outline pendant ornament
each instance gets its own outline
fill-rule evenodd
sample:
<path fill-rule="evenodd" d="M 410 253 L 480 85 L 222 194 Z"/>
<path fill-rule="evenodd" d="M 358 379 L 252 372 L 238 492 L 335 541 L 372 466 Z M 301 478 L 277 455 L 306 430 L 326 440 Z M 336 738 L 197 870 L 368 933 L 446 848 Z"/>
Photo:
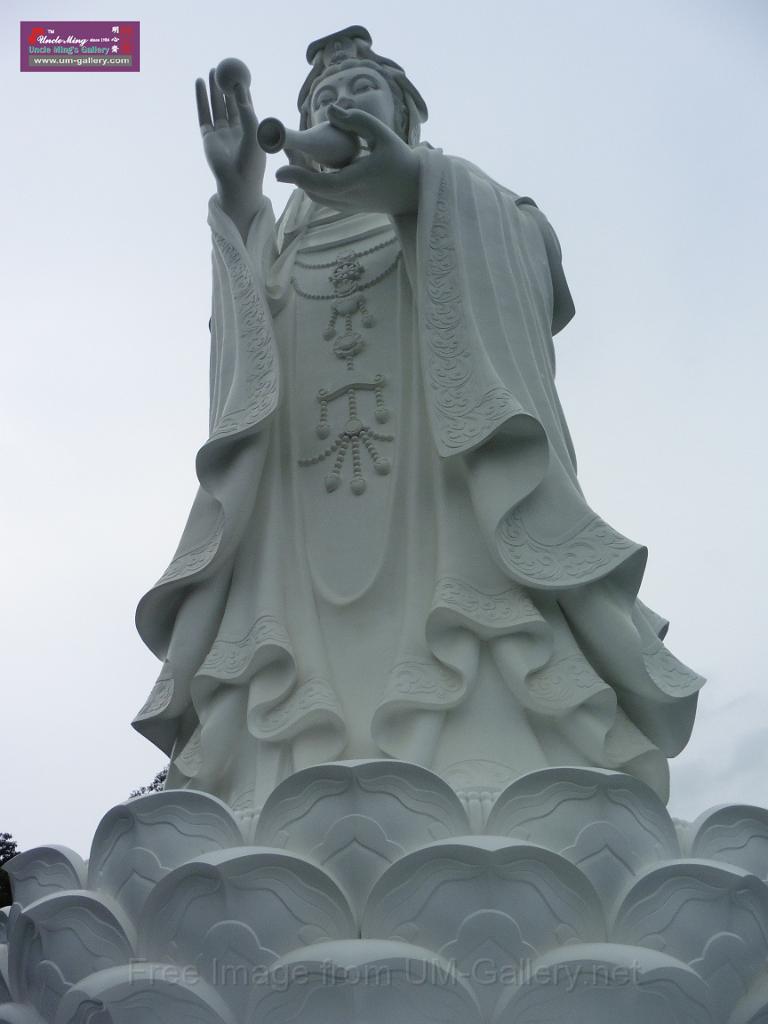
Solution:
<path fill-rule="evenodd" d="M 354 369 L 354 360 L 365 348 L 364 336 L 353 328 L 353 318 L 359 314 L 362 327 L 369 330 L 376 322 L 368 307 L 365 292 L 395 271 L 401 257 L 399 249 L 393 261 L 382 271 L 367 281 L 362 280 L 367 270 L 361 258 L 394 244 L 397 240 L 395 235 L 365 251 L 344 253 L 328 263 L 311 264 L 296 260 L 295 266 L 302 269 L 315 270 L 333 268 L 328 278 L 333 288 L 331 293 L 314 293 L 304 290 L 293 277 L 292 284 L 297 293 L 303 298 L 315 301 L 331 301 L 331 307 L 328 324 L 322 334 L 326 341 L 333 342 L 332 351 L 337 358 L 345 362 L 349 370 Z M 339 335 L 336 324 L 341 318 L 344 325 L 344 333 Z"/>
<path fill-rule="evenodd" d="M 358 393 L 363 392 L 373 392 L 375 405 L 374 417 L 377 423 L 386 423 L 392 414 L 384 402 L 383 391 L 387 379 L 380 374 L 371 381 L 360 381 L 340 387 L 332 391 L 320 389 L 316 397 L 321 409 L 315 433 L 322 441 L 330 436 L 329 406 L 338 399 L 346 397 L 348 417 L 344 425 L 328 447 L 312 456 L 299 459 L 298 464 L 302 467 L 314 466 L 335 455 L 332 468 L 324 479 L 326 491 L 331 493 L 338 489 L 342 481 L 342 474 L 348 453 L 351 453 L 352 471 L 350 489 L 354 495 L 362 495 L 368 486 L 363 471 L 363 453 L 365 452 L 376 473 L 384 477 L 391 472 L 391 460 L 382 455 L 374 442 L 385 443 L 394 442 L 394 435 L 382 433 L 374 429 L 360 418 L 358 404 Z"/>

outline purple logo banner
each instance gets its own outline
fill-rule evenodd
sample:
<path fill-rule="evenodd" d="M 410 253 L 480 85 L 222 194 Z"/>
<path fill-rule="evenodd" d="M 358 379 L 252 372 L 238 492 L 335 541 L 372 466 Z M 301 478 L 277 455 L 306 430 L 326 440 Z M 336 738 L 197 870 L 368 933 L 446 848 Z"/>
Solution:
<path fill-rule="evenodd" d="M 24 72 L 83 71 L 136 72 L 140 71 L 140 25 L 139 21 L 82 22 L 50 20 L 20 21 L 20 70 Z"/>

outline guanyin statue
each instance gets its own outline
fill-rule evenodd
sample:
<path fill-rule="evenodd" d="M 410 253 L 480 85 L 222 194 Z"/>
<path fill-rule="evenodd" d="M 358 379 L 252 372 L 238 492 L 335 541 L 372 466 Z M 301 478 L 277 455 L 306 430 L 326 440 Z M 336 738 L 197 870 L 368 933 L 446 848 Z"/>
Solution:
<path fill-rule="evenodd" d="M 425 765 L 450 783 L 463 799 L 494 796 L 520 774 L 549 765 L 601 766 L 633 773 L 667 799 L 669 759 L 688 742 L 702 679 L 675 659 L 662 643 L 667 623 L 638 600 L 647 549 L 620 534 L 590 507 L 577 482 L 575 455 L 555 388 L 554 336 L 574 315 L 556 234 L 534 202 L 493 181 L 475 165 L 418 141 L 427 106 L 400 66 L 374 52 L 367 30 L 353 26 L 309 45 L 310 72 L 298 96 L 302 131 L 326 122 L 352 137 L 356 156 L 339 170 L 297 155 L 277 176 L 298 186 L 277 223 L 261 188 L 265 166 L 246 75 L 224 74 L 196 84 L 201 132 L 218 190 L 209 203 L 213 264 L 210 436 L 196 457 L 200 487 L 176 554 L 164 576 L 140 603 L 137 619 L 142 638 L 164 663 L 161 674 L 134 726 L 171 757 L 168 787 L 188 787 L 221 796 L 244 820 L 255 815 L 278 782 L 302 767 L 328 760 L 389 757 Z"/>

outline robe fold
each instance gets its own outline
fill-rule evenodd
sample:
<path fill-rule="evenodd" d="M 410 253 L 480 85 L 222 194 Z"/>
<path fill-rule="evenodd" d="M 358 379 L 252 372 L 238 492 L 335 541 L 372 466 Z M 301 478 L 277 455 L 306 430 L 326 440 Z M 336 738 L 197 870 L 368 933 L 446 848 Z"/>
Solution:
<path fill-rule="evenodd" d="M 552 764 L 586 764 L 632 771 L 667 799 L 667 758 L 681 751 L 691 732 L 701 680 L 661 643 L 668 624 L 638 600 L 647 550 L 619 533 L 588 506 L 577 480 L 575 454 L 555 388 L 554 334 L 574 315 L 556 235 L 532 200 L 517 196 L 465 161 L 422 146 L 419 213 L 391 219 L 378 215 L 328 218 L 300 192 L 295 192 L 278 226 L 265 199 L 244 240 L 213 197 L 208 207 L 213 246 L 213 287 L 210 436 L 196 457 L 200 487 L 174 559 L 137 608 L 138 631 L 164 667 L 134 726 L 171 757 L 170 783 L 216 792 L 243 817 L 254 817 L 271 789 L 291 771 L 336 757 L 389 756 L 424 764 L 444 776 L 466 801 L 489 799 L 521 772 Z M 364 401 L 372 400 L 374 375 L 394 408 L 392 433 L 379 433 L 378 468 L 361 496 L 325 492 L 322 476 L 335 455 L 310 454 L 314 378 L 343 373 L 317 340 L 327 312 L 320 293 L 301 290 L 299 274 L 325 278 L 324 268 L 345 248 L 384 268 L 367 293 L 378 322 L 354 372 Z"/>

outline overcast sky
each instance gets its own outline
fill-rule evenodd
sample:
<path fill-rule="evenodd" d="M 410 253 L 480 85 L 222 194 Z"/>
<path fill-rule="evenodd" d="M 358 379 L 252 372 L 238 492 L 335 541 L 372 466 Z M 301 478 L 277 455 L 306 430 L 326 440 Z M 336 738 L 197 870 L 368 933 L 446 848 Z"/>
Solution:
<path fill-rule="evenodd" d="M 768 703 L 765 668 L 768 493 L 765 451 L 766 388 L 768 13 L 767 0 L 440 0 L 312 3 L 86 0 L 3 0 L 0 21 L 3 156 L 0 164 L 3 384 L 1 448 L 4 538 L 0 830 L 11 830 L 23 847 L 55 841 L 86 854 L 99 817 L 162 767 L 165 758 L 128 726 L 154 681 L 158 667 L 132 626 L 135 604 L 171 557 L 195 490 L 194 453 L 206 436 L 210 247 L 205 211 L 213 182 L 202 154 L 193 101 L 193 80 L 225 56 L 239 56 L 251 66 L 256 112 L 294 122 L 307 42 L 354 22 L 370 28 L 376 50 L 402 63 L 431 108 L 424 138 L 451 153 L 467 156 L 502 183 L 535 199 L 558 231 L 578 316 L 557 339 L 559 388 L 578 451 L 582 483 L 592 506 L 618 529 L 651 548 L 643 599 L 673 621 L 668 644 L 679 657 L 708 677 L 692 741 L 672 767 L 672 812 L 689 819 L 716 802 L 768 803 Z M 140 19 L 142 70 L 137 74 L 19 73 L 18 21 L 42 16 L 74 20 Z M 279 210 L 290 190 L 274 182 L 277 157 L 269 159 L 267 190 Z"/>

